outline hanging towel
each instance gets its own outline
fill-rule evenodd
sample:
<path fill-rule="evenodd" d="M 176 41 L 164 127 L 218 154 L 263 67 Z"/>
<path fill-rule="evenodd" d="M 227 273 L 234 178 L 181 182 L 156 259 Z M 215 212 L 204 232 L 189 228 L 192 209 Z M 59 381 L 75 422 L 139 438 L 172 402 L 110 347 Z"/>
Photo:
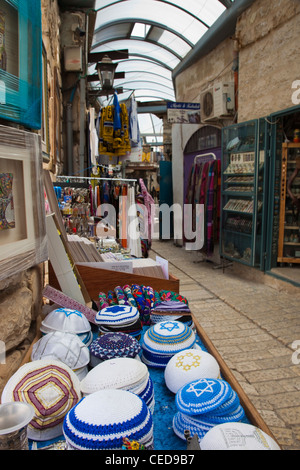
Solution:
<path fill-rule="evenodd" d="M 116 92 L 115 91 L 114 98 L 114 122 L 114 131 L 121 129 L 121 116 L 120 118 L 121 109 L 119 103 L 118 97 Z"/>
<path fill-rule="evenodd" d="M 131 98 L 130 117 L 130 138 L 133 144 L 137 144 L 139 142 L 138 133 L 139 135 L 138 128 L 138 118 L 137 107 L 137 103 L 134 97 Z"/>

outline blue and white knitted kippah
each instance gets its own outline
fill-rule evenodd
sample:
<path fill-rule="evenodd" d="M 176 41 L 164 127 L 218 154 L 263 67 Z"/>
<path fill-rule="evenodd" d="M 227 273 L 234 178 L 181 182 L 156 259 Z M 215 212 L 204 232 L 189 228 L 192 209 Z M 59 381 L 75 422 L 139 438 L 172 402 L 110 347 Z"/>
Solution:
<path fill-rule="evenodd" d="M 149 351 L 164 354 L 174 354 L 184 349 L 193 347 L 196 340 L 195 334 L 189 326 L 177 321 L 166 321 L 164 322 L 160 322 L 149 328 L 144 335 L 143 345 L 142 346 Z"/>
<path fill-rule="evenodd" d="M 196 424 L 190 421 L 187 416 L 180 412 L 178 412 L 174 415 L 172 424 L 174 433 L 181 439 L 186 441 L 185 431 L 189 431 L 191 436 L 197 435 L 200 441 L 204 437 L 207 432 L 214 426 L 210 425 L 204 425 Z"/>
<path fill-rule="evenodd" d="M 214 415 L 214 412 L 199 415 L 189 416 L 189 419 L 195 424 L 215 426 L 215 425 L 222 424 L 228 422 L 240 422 L 245 419 L 245 414 L 244 410 L 240 404 L 237 409 L 225 415 L 219 416 Z"/>
<path fill-rule="evenodd" d="M 211 412 L 221 406 L 225 402 L 226 402 L 231 394 L 231 386 L 226 381 L 218 379 L 210 379 L 202 378 L 185 385 L 176 393 L 175 400 L 178 410 L 188 415 L 197 415 Z"/>
<path fill-rule="evenodd" d="M 124 306 L 116 305 L 114 306 L 108 307 L 101 310 L 96 314 L 95 319 L 95 323 L 99 325 L 120 325 L 131 324 L 135 322 L 139 319 L 139 312 L 137 308 L 130 306 Z"/>
<path fill-rule="evenodd" d="M 141 347 L 139 343 L 135 338 L 130 335 L 120 332 L 112 333 L 107 333 L 95 339 L 90 346 L 90 354 L 101 361 L 118 357 L 125 357 L 134 358 L 141 352 Z"/>
<path fill-rule="evenodd" d="M 67 445 L 69 449 L 88 450 L 111 450 L 122 449 L 123 438 L 137 441 L 148 449 L 153 449 L 153 425 L 152 416 L 145 402 L 138 396 L 128 391 L 111 389 L 109 390 L 101 390 L 90 395 L 82 399 L 77 406 L 73 407 L 64 419 L 63 432 Z"/>
<path fill-rule="evenodd" d="M 144 390 L 139 393 L 138 394 L 139 397 L 144 400 L 146 404 L 152 413 L 153 413 L 154 409 L 155 401 L 154 389 L 153 382 L 150 376 L 149 377 L 149 378 L 145 388 L 144 389 Z"/>
<path fill-rule="evenodd" d="M 227 401 L 225 402 L 219 407 L 213 411 L 214 416 L 218 416 L 221 417 L 225 415 L 228 415 L 233 412 L 239 407 L 240 403 L 239 397 L 236 392 L 232 388 L 231 393 L 231 394 Z"/>

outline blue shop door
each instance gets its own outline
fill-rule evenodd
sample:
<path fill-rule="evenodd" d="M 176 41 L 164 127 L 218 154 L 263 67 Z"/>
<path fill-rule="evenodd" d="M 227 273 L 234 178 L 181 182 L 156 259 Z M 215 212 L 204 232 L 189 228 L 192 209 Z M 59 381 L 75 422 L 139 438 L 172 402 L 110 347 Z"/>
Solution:
<path fill-rule="evenodd" d="M 160 161 L 160 193 L 159 202 L 160 206 L 163 204 L 167 204 L 170 208 L 173 204 L 173 195 L 172 172 L 172 162 L 166 161 Z M 174 217 L 173 213 L 174 212 L 170 213 L 170 217 L 164 217 L 164 220 L 162 220 L 162 214 L 160 210 L 159 215 L 159 236 L 160 240 L 163 240 L 173 238 L 174 232 Z"/>

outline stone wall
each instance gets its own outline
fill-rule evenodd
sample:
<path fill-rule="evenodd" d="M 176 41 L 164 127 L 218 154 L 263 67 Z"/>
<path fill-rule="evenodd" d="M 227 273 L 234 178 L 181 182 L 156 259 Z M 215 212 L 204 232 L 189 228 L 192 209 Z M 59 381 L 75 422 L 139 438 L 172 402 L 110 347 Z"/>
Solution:
<path fill-rule="evenodd" d="M 62 87 L 61 74 L 60 30 L 61 24 L 60 12 L 57 0 L 41 0 L 42 14 L 42 34 L 43 44 L 46 52 L 47 60 L 47 79 L 48 101 L 48 114 L 49 136 L 49 161 L 43 165 L 53 173 L 59 173 L 63 167 L 64 155 L 62 141 L 62 124 L 63 113 L 61 87 Z"/>
<path fill-rule="evenodd" d="M 227 39 L 211 52 L 205 56 L 200 58 L 196 63 L 191 66 L 177 77 L 176 78 L 176 100 L 180 102 L 192 102 L 199 103 L 200 99 L 200 94 L 208 88 L 217 82 L 224 81 L 233 81 L 233 73 L 232 69 L 234 49 L 234 41 L 231 39 Z"/>
<path fill-rule="evenodd" d="M 299 0 L 257 0 L 251 7 L 242 14 L 237 23 L 236 34 L 239 44 L 239 109 L 238 120 L 241 122 L 269 115 L 271 113 L 286 109 L 294 106 L 292 99 L 292 82 L 300 79 L 300 70 L 299 66 L 300 56 L 299 42 L 300 36 L 300 4 Z"/>
<path fill-rule="evenodd" d="M 0 339 L 1 343 L 0 358 L 0 396 L 7 380 L 20 366 L 24 357 L 28 350 L 36 334 L 38 320 L 41 313 L 42 303 L 43 273 L 43 265 L 32 268 L 2 281 L 0 281 Z"/>

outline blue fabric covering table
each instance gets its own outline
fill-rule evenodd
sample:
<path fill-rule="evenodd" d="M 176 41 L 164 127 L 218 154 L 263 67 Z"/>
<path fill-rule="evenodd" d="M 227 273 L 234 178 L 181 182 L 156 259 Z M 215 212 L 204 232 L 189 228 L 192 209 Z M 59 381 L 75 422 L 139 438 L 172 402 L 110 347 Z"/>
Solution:
<path fill-rule="evenodd" d="M 155 398 L 155 405 L 153 417 L 154 431 L 154 451 L 165 450 L 185 451 L 187 448 L 187 442 L 181 439 L 174 433 L 172 425 L 173 418 L 177 411 L 175 400 L 175 394 L 168 390 L 164 378 L 164 369 L 160 369 L 153 367 L 148 367 L 149 372 L 153 382 Z M 52 441 L 36 442 L 38 449 L 47 446 L 60 440 L 64 440 L 64 436 L 62 436 Z M 196 338 L 196 343 L 202 350 L 207 351 L 207 350 L 197 333 Z M 140 342 L 141 345 L 143 340 L 143 335 L 149 327 L 144 327 Z M 32 448 L 32 442 L 29 441 L 29 447 Z M 94 337 L 98 337 L 96 333 Z"/>

